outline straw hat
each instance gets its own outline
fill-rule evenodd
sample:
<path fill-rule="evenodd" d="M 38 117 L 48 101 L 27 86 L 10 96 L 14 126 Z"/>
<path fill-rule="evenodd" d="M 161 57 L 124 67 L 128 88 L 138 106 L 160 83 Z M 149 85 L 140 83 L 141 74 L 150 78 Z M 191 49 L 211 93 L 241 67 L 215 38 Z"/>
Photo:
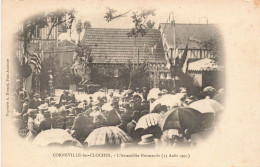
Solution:
<path fill-rule="evenodd" d="M 141 138 L 141 141 L 137 144 L 142 145 L 150 145 L 155 144 L 155 142 L 154 138 L 152 134 L 145 134 L 147 135 L 143 135 Z"/>

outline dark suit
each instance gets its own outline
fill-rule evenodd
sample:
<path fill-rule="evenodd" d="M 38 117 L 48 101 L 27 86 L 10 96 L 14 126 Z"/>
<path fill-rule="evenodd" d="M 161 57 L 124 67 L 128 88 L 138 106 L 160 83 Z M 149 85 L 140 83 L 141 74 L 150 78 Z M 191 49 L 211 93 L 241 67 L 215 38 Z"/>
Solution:
<path fill-rule="evenodd" d="M 56 128 L 56 126 L 57 128 L 56 123 L 53 119 L 49 118 L 45 118 L 42 122 L 41 120 L 38 130 L 39 134 L 41 131 L 47 130 L 52 128 Z"/>
<path fill-rule="evenodd" d="M 34 98 L 30 101 L 29 108 L 33 109 L 37 109 L 38 107 L 41 103 L 41 102 Z"/>
<path fill-rule="evenodd" d="M 132 135 L 134 131 L 136 126 L 136 122 L 134 122 L 133 120 L 127 124 L 127 133 L 130 137 Z"/>
<path fill-rule="evenodd" d="M 75 117 L 73 125 L 71 129 L 74 130 L 75 130 L 75 138 L 82 142 L 84 142 L 85 138 L 87 137 L 90 132 L 90 126 L 89 128 L 90 120 L 82 113 L 79 114 Z"/>

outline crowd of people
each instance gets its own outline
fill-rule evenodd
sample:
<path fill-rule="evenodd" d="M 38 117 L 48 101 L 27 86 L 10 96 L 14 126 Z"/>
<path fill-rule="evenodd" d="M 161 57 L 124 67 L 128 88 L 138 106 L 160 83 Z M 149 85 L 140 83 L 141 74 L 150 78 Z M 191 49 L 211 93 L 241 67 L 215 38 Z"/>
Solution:
<path fill-rule="evenodd" d="M 162 97 L 169 94 L 181 94 L 180 100 L 181 102 L 181 106 L 188 106 L 195 101 L 199 100 L 202 97 L 197 97 L 193 95 L 189 95 L 186 88 L 181 88 L 176 92 L 169 92 L 165 89 L 157 91 L 156 95 L 151 96 L 151 90 L 148 90 L 145 86 L 141 89 L 131 90 L 115 90 L 108 92 L 104 88 L 93 94 L 83 94 L 87 98 L 82 99 L 78 99 L 72 90 L 64 90 L 61 96 L 57 97 L 54 95 L 49 96 L 45 90 L 42 94 L 36 93 L 31 96 L 24 92 L 19 94 L 18 99 L 17 112 L 20 113 L 19 118 L 23 123 L 19 125 L 19 129 L 28 129 L 27 133 L 24 136 L 26 141 L 33 141 L 36 136 L 43 131 L 51 129 L 64 129 L 81 143 L 87 146 L 86 139 L 90 133 L 99 128 L 104 127 L 114 126 L 119 128 L 131 137 L 134 145 L 154 145 L 158 141 L 174 146 L 179 145 L 191 146 L 191 135 L 188 129 L 170 129 L 165 132 L 158 126 L 154 125 L 144 129 L 136 129 L 136 126 L 140 118 L 151 113 L 156 113 L 162 116 L 170 110 L 169 106 L 158 104 L 151 109 L 152 104 Z M 223 96 L 218 97 L 224 93 L 223 89 L 217 90 L 210 86 L 203 90 L 203 98 L 210 99 L 216 98 L 215 100 L 222 104 Z"/>

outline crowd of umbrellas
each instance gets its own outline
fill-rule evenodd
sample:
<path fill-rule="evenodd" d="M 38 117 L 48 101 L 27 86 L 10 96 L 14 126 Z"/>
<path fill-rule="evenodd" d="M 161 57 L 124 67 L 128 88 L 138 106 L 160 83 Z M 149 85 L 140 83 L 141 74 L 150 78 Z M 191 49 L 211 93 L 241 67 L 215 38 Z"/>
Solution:
<path fill-rule="evenodd" d="M 34 145 L 43 147 L 47 146 L 76 147 L 84 149 L 101 148 L 121 148 L 138 147 L 142 148 L 166 146 L 167 147 L 192 147 L 197 145 L 197 138 L 203 137 L 213 131 L 218 124 L 219 118 L 224 109 L 223 104 L 223 90 L 216 91 L 212 86 L 202 89 L 205 97 L 201 99 L 191 95 L 189 96 L 185 88 L 181 88 L 178 93 L 173 94 L 165 90 L 161 90 L 154 88 L 148 91 L 145 87 L 142 91 L 136 90 L 127 90 L 121 91 L 115 90 L 105 91 L 102 89 L 92 94 L 84 94 L 76 95 L 70 91 L 64 91 L 60 98 L 52 97 L 47 97 L 39 104 L 37 108 L 30 108 L 30 103 L 35 96 L 30 99 L 25 97 L 21 100 L 23 105 L 22 111 L 17 111 L 15 118 L 17 122 L 23 122 L 19 124 L 19 132 L 25 141 L 30 141 Z M 28 110 L 24 111 L 25 104 L 28 104 Z M 40 115 L 44 117 L 38 121 Z"/>

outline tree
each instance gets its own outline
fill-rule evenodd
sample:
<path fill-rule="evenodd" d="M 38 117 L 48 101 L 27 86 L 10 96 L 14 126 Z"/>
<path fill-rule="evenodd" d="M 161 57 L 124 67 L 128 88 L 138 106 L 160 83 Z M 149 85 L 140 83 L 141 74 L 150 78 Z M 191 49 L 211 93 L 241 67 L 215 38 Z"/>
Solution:
<path fill-rule="evenodd" d="M 155 22 L 154 22 L 150 20 L 148 20 L 146 24 L 146 28 L 149 29 L 153 29 L 155 25 Z"/>
<path fill-rule="evenodd" d="M 214 57 L 214 61 L 215 59 L 217 63 L 222 63 L 222 60 L 220 56 L 222 55 L 222 48 L 221 50 L 222 46 L 219 44 L 221 44 L 220 40 L 219 40 L 215 38 L 211 38 L 207 40 L 202 42 L 202 47 L 206 48 L 206 49 L 210 50 L 211 53 Z"/>
<path fill-rule="evenodd" d="M 138 66 L 130 72 L 130 82 L 128 88 L 131 89 L 143 87 L 146 86 L 144 87 L 149 87 L 149 73 L 147 69 L 147 65 L 145 61 L 144 63 Z"/>
<path fill-rule="evenodd" d="M 61 28 L 65 30 L 70 29 L 75 19 L 75 15 L 76 11 L 74 10 L 58 10 L 60 11 L 56 11 L 47 13 L 46 12 L 42 12 L 38 14 L 33 17 L 24 20 L 22 30 L 18 32 L 18 40 L 23 42 L 24 52 L 28 54 L 30 54 L 27 49 L 29 44 L 34 37 L 36 33 L 37 29 L 48 27 L 49 27 L 49 31 L 47 34 L 47 38 L 48 40 L 54 27 L 61 25 Z"/>
<path fill-rule="evenodd" d="M 80 36 L 83 29 L 83 24 L 81 20 L 78 20 L 77 24 L 76 25 L 76 30 L 78 34 L 79 37 L 78 42 L 79 44 L 80 42 Z"/>
<path fill-rule="evenodd" d="M 134 26 L 129 33 L 126 34 L 130 37 L 141 37 L 145 36 L 147 32 L 146 27 L 145 25 L 149 16 L 155 16 L 155 9 L 148 9 L 150 10 L 146 10 L 136 11 L 132 12 L 132 16 L 131 17 L 133 21 L 132 21 L 134 24 Z M 108 9 L 104 18 L 105 18 L 107 22 L 110 22 L 115 19 L 118 18 L 127 16 L 127 15 L 131 10 L 128 11 L 124 13 L 116 14 L 117 11 L 113 9 L 109 8 Z"/>
<path fill-rule="evenodd" d="M 136 37 L 140 37 L 140 38 L 145 36 L 147 32 L 147 20 L 149 17 L 150 16 L 155 16 L 155 9 L 148 9 L 150 10 L 146 10 L 136 11 L 132 12 L 132 16 L 131 17 L 133 21 L 134 25 L 130 32 L 127 33 L 128 37 L 134 37 L 136 40 Z M 144 86 L 144 85 L 147 86 L 146 80 L 147 82 L 147 76 L 149 77 L 149 75 L 147 75 L 146 67 L 146 65 L 140 65 L 142 66 L 137 66 L 137 68 L 134 67 L 131 69 L 130 78 L 129 88 Z M 118 14 L 116 13 L 117 11 L 109 8 L 106 13 L 105 18 L 107 22 L 109 22 L 117 18 L 124 17 L 132 10 L 126 11 L 128 12 Z M 149 22 L 148 25 L 150 25 Z"/>
<path fill-rule="evenodd" d="M 84 29 L 86 30 L 92 27 L 90 22 L 89 21 L 85 21 L 84 24 Z"/>
<path fill-rule="evenodd" d="M 109 8 L 108 8 L 105 16 L 103 17 L 105 18 L 107 22 L 109 22 L 117 18 L 123 17 L 127 17 L 126 16 L 131 10 L 128 11 L 124 13 L 116 14 L 117 11 L 113 9 Z"/>

